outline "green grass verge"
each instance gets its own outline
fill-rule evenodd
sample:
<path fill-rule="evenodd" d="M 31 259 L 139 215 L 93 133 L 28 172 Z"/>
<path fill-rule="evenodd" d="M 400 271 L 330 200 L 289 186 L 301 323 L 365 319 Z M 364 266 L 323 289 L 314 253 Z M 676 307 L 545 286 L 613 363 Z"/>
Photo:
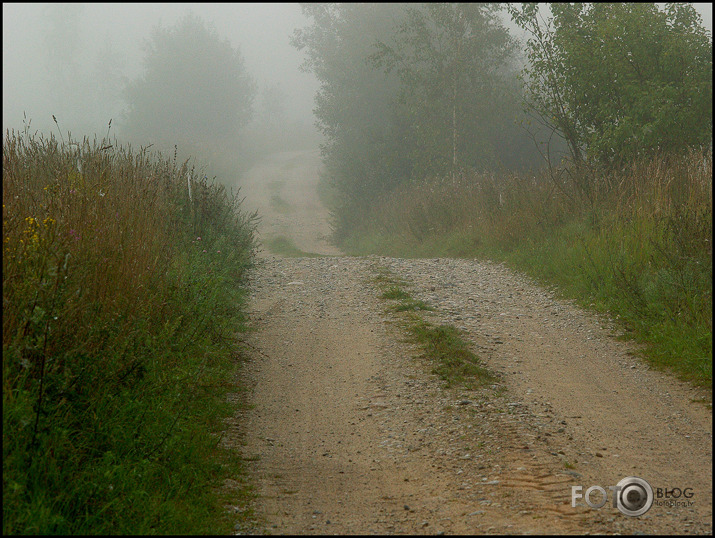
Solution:
<path fill-rule="evenodd" d="M 460 257 L 498 260 L 539 280 L 543 285 L 556 286 L 563 297 L 575 299 L 580 305 L 608 315 L 617 322 L 623 335 L 642 344 L 640 355 L 655 368 L 666 370 L 696 386 L 712 390 L 712 155 L 695 153 L 678 158 L 674 157 L 637 162 L 608 177 L 599 177 L 603 190 L 590 201 L 568 185 L 556 189 L 550 177 L 507 177 L 475 176 L 454 185 L 449 181 L 407 186 L 378 201 L 358 222 L 363 223 L 341 232 L 341 250 L 351 255 L 375 254 L 404 257 Z"/>
<path fill-rule="evenodd" d="M 622 337 L 644 344 L 638 354 L 656 368 L 669 371 L 699 387 L 708 388 L 712 383 L 712 262 L 707 259 L 657 266 L 650 261 L 656 254 L 650 249 L 636 248 L 637 237 L 624 232 L 610 233 L 588 227 L 588 223 L 572 223 L 553 228 L 544 233 L 527 237 L 508 248 L 485 241 L 477 241 L 471 233 L 452 232 L 448 238 L 428 237 L 417 246 L 393 237 L 385 237 L 375 234 L 367 238 L 352 238 L 343 248 L 351 255 L 377 254 L 404 257 L 455 257 L 485 259 L 504 262 L 509 266 L 533 277 L 543 285 L 556 286 L 562 298 L 575 299 L 580 306 L 608 315 L 620 326 Z"/>
<path fill-rule="evenodd" d="M 624 337 L 645 344 L 641 354 L 652 366 L 675 373 L 681 378 L 701 387 L 712 386 L 712 260 L 698 258 L 670 260 L 660 256 L 658 244 L 665 241 L 658 230 L 651 230 L 646 239 L 631 227 L 639 225 L 633 223 L 627 228 L 620 227 L 598 228 L 582 222 L 556 228 L 548 235 L 537 236 L 518 245 L 511 251 L 491 251 L 490 257 L 500 259 L 548 284 L 556 285 L 563 296 L 577 300 L 580 305 L 609 315 L 619 323 Z"/>

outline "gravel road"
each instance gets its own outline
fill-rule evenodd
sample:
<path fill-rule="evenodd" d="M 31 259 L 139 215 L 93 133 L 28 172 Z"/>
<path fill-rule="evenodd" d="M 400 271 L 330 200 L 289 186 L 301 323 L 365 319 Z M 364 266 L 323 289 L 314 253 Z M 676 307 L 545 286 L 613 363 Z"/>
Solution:
<path fill-rule="evenodd" d="M 251 356 L 242 373 L 250 388 L 247 398 L 252 407 L 238 415 L 228 437 L 250 461 L 250 473 L 257 490 L 255 527 L 237 530 L 278 534 L 324 534 L 643 533 L 712 534 L 712 411 L 696 401 L 702 394 L 687 385 L 649 368 L 633 355 L 634 345 L 617 340 L 611 321 L 586 312 L 502 265 L 462 259 L 405 259 L 341 256 L 327 241 L 327 214 L 314 195 L 319 161 L 315 151 L 276 155 L 255 168 L 242 187 L 246 209 L 258 209 L 262 216 L 261 237 L 285 235 L 304 251 L 329 255 L 315 258 L 281 258 L 264 251 L 251 277 Z M 476 390 L 445 388 L 415 347 L 406 340 L 371 279 L 381 266 L 410 282 L 410 293 L 436 308 L 426 319 L 457 326 L 498 380 L 494 385 Z M 671 498 L 659 498 L 646 514 L 630 518 L 612 506 L 609 488 L 626 477 L 640 477 L 661 492 L 667 488 Z M 600 509 L 589 508 L 582 499 L 572 508 L 572 486 L 602 486 L 608 493 L 608 503 Z"/>

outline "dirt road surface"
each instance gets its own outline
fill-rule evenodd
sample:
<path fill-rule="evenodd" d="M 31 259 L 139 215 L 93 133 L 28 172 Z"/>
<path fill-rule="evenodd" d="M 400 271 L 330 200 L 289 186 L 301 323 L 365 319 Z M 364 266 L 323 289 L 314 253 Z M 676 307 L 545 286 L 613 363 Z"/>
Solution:
<path fill-rule="evenodd" d="M 277 534 L 522 534 L 642 533 L 712 534 L 712 411 L 698 400 L 700 392 L 662 373 L 652 371 L 633 355 L 634 346 L 617 340 L 611 322 L 584 311 L 503 266 L 471 260 L 441 259 L 410 260 L 378 257 L 345 257 L 327 242 L 327 214 L 316 196 L 319 162 L 316 151 L 275 155 L 254 168 L 242 188 L 246 208 L 261 211 L 261 238 L 285 236 L 303 251 L 329 255 L 323 257 L 283 258 L 264 253 L 252 274 L 250 356 L 243 373 L 249 384 L 248 409 L 240 413 L 229 438 L 248 460 L 257 492 L 255 526 L 236 531 Z M 411 282 L 410 293 L 436 307 L 429 320 L 458 326 L 499 382 L 477 390 L 445 387 L 416 348 L 404 338 L 371 279 L 380 266 Z M 645 478 L 655 491 L 655 503 L 644 515 L 630 518 L 613 506 L 610 487 L 627 477 Z M 572 508 L 572 486 L 602 486 L 609 496 L 601 509 L 590 508 L 580 498 Z M 596 504 L 602 499 L 597 491 L 589 499 Z"/>
<path fill-rule="evenodd" d="M 265 256 L 269 254 L 268 247 L 272 240 L 282 237 L 291 240 L 295 247 L 303 251 L 323 255 L 340 255 L 340 251 L 328 242 L 328 238 L 330 234 L 329 213 L 319 200 L 316 189 L 321 163 L 319 150 L 312 151 L 298 151 L 275 154 L 261 161 L 251 169 L 240 185 L 241 195 L 246 198 L 244 207 L 248 210 L 258 209 L 262 222 L 258 229 L 258 235 L 265 247 L 258 255 Z"/>

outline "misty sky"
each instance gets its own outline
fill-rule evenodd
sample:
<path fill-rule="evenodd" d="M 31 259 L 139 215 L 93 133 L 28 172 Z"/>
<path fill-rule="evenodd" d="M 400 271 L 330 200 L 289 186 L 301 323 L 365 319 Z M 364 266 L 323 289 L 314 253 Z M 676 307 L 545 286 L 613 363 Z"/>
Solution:
<path fill-rule="evenodd" d="M 142 73 L 143 42 L 149 38 L 153 27 L 160 23 L 165 27 L 171 27 L 188 12 L 193 12 L 215 27 L 221 38 L 226 38 L 241 51 L 247 68 L 260 88 L 279 85 L 286 96 L 286 113 L 288 118 L 312 123 L 313 97 L 318 85 L 313 76 L 298 71 L 303 55 L 289 44 L 289 38 L 294 29 L 307 24 L 298 4 L 77 4 L 59 6 L 55 4 L 21 4 L 3 3 L 3 128 L 22 129 L 23 110 L 31 120 L 33 129 L 55 130 L 51 115 L 55 114 L 64 130 L 104 133 L 110 118 L 117 118 L 124 106 L 121 99 L 121 85 Z M 67 16 L 73 9 L 78 13 L 75 26 L 58 31 L 57 16 Z M 703 17 L 705 26 L 712 32 L 712 8 L 710 4 L 694 4 Z M 65 106 L 58 88 L 63 88 L 82 98 Z M 72 65 L 57 70 L 58 65 L 67 60 L 66 51 L 72 51 Z M 63 46 L 52 45 L 53 35 Z"/>
<path fill-rule="evenodd" d="M 75 49 L 74 58 L 77 65 L 67 69 L 69 79 L 76 80 L 79 86 L 94 86 L 96 90 L 104 89 L 110 97 L 127 79 L 134 79 L 141 73 L 143 55 L 142 43 L 149 38 L 153 26 L 173 27 L 187 12 L 192 12 L 214 26 L 221 38 L 226 38 L 241 51 L 247 68 L 260 88 L 279 84 L 286 96 L 286 113 L 289 118 L 312 122 L 313 97 L 318 85 L 313 76 L 298 71 L 303 55 L 289 44 L 289 37 L 295 28 L 305 26 L 307 22 L 297 4 L 76 4 L 66 9 L 79 9 L 79 26 L 69 32 L 76 41 L 67 45 Z M 53 86 L 57 83 L 48 76 L 48 60 L 51 56 L 47 42 L 51 25 L 49 19 L 56 14 L 48 4 L 13 4 L 3 3 L 3 128 L 22 128 L 23 110 L 31 118 L 33 129 L 56 129 L 50 116 L 55 113 L 64 130 L 78 128 L 73 120 L 79 110 L 57 110 L 53 108 Z M 109 101 L 104 107 L 86 103 L 96 132 L 105 132 L 109 119 L 118 115 L 120 102 Z M 76 92 L 85 93 L 85 87 L 78 87 Z"/>

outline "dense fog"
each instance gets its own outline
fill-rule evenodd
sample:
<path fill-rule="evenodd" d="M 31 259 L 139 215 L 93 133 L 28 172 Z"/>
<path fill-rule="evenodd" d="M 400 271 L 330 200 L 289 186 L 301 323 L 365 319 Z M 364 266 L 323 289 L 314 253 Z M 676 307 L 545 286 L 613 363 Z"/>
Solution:
<path fill-rule="evenodd" d="M 51 113 L 68 128 L 104 131 L 110 118 L 118 118 L 123 109 L 122 86 L 142 73 L 143 46 L 155 26 L 171 27 L 188 13 L 193 13 L 215 27 L 219 36 L 241 51 L 247 69 L 261 89 L 277 86 L 283 91 L 287 118 L 311 122 L 312 98 L 317 85 L 312 76 L 299 71 L 302 54 L 288 43 L 293 29 L 306 23 L 298 4 L 70 4 L 13 4 L 3 3 L 3 128 L 22 126 L 22 114 L 25 110 L 36 128 L 53 128 Z"/>
<path fill-rule="evenodd" d="M 33 132 L 72 134 L 72 139 L 106 135 L 111 120 L 110 136 L 142 145 L 161 142 L 136 128 L 140 121 L 129 117 L 128 88 L 146 73 L 147 45 L 156 43 L 153 32 L 158 28 L 168 33 L 191 16 L 208 30 L 217 41 L 227 42 L 238 54 L 244 74 L 252 92 L 251 113 L 240 127 L 244 147 L 274 139 L 263 128 L 270 124 L 281 127 L 284 144 L 303 142 L 316 146 L 312 113 L 314 95 L 318 85 L 313 75 L 299 71 L 303 56 L 289 41 L 294 29 L 307 23 L 297 4 L 13 4 L 3 3 L 3 129 L 23 130 L 25 116 Z M 211 81 L 174 81 L 164 81 L 159 99 L 168 101 L 195 85 L 197 112 L 209 106 L 218 118 L 237 96 L 222 94 L 220 86 Z M 165 148 L 197 137 L 196 133 L 182 132 L 177 140 L 163 140 Z M 143 110 L 146 125 L 157 119 Z M 202 92 L 203 84 L 215 94 Z M 194 61 L 205 62 L 198 54 Z M 193 154 L 197 148 L 184 148 Z M 219 126 L 216 136 L 223 135 Z"/>
<path fill-rule="evenodd" d="M 314 125 L 315 94 L 320 85 L 313 74 L 299 70 L 305 55 L 289 42 L 295 30 L 307 26 L 310 22 L 297 4 L 31 4 L 3 3 L 3 129 L 22 130 L 26 120 L 31 122 L 31 130 L 54 134 L 71 132 L 74 138 L 106 134 L 111 119 L 110 136 L 140 144 L 199 146 L 200 151 L 221 141 L 242 145 L 247 152 L 273 143 L 268 152 L 295 144 L 318 146 L 320 139 Z M 146 73 L 148 46 L 158 44 L 154 33 L 157 28 L 167 36 L 190 18 L 218 42 L 227 42 L 237 55 L 245 90 L 252 95 L 243 104 L 248 114 L 226 113 L 237 97 L 221 88 L 232 88 L 235 81 L 229 80 L 214 84 L 214 80 L 145 81 L 145 87 L 131 89 Z M 175 118 L 179 126 L 164 118 L 154 117 L 151 100 L 136 104 L 152 92 L 155 102 L 171 102 L 205 118 L 204 132 L 181 132 L 182 118 Z M 712 28 L 710 4 L 696 4 L 708 29 Z M 164 121 L 164 134 L 142 131 L 153 122 Z M 506 28 L 519 36 L 505 11 L 502 15 Z M 153 70 L 161 71 L 161 54 L 156 53 Z M 219 73 L 224 66 L 207 66 L 207 73 Z M 241 121 L 236 132 L 231 131 L 231 121 Z M 192 61 L 210 64 L 198 54 Z M 193 54 L 192 44 L 186 44 L 188 55 Z M 127 115 L 132 105 L 135 109 L 133 118 Z M 186 147 L 187 151 L 197 151 L 196 147 Z M 196 102 L 185 96 L 194 94 Z"/>

